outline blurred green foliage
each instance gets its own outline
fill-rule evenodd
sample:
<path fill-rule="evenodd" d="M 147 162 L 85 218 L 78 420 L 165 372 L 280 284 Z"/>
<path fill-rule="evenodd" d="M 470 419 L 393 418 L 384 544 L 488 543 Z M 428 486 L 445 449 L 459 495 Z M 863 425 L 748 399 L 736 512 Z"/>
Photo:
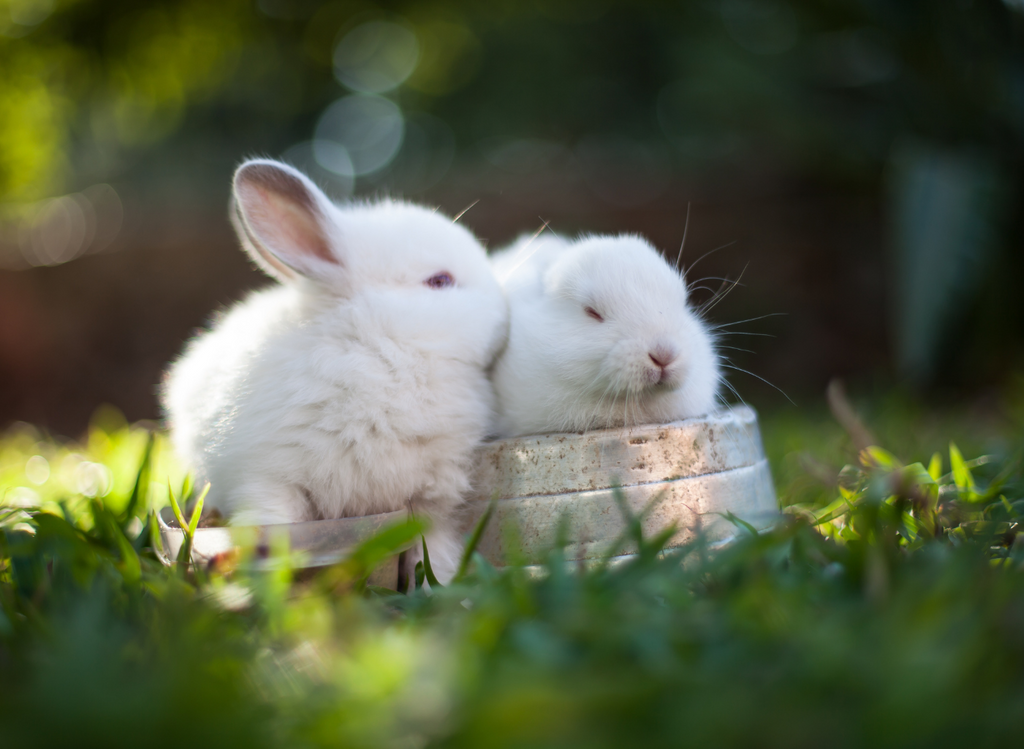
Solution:
<path fill-rule="evenodd" d="M 838 2 L 746 0 L 680 4 L 563 1 L 477 4 L 450 0 L 428 4 L 386 1 L 248 0 L 154 0 L 141 6 L 126 0 L 5 0 L 0 5 L 0 81 L 4 148 L 0 172 L 0 201 L 29 199 L 51 194 L 80 172 L 116 171 L 128 152 L 144 144 L 155 144 L 183 127 L 189 141 L 222 143 L 225 128 L 245 142 L 245 130 L 257 129 L 261 141 L 244 147 L 281 148 L 310 134 L 310 120 L 345 90 L 331 76 L 336 44 L 354 26 L 376 19 L 396 21 L 414 30 L 419 48 L 412 74 L 393 95 L 409 110 L 432 110 L 454 129 L 462 151 L 490 138 L 540 138 L 571 145 L 586 137 L 639 140 L 654 145 L 679 166 L 720 168 L 741 158 L 780 159 L 798 168 L 878 181 L 894 139 L 911 136 L 944 147 L 974 146 L 1019 164 L 1024 123 L 1024 66 L 1020 45 L 1024 19 L 1002 0 L 886 3 L 860 0 Z"/>
<path fill-rule="evenodd" d="M 286 565 L 259 569 L 246 562 L 185 575 L 157 563 L 145 523 L 164 477 L 159 443 L 134 478 L 117 461 L 145 462 L 145 429 L 127 427 L 108 414 L 85 445 L 61 446 L 22 429 L 3 440 L 4 496 L 0 508 L 0 732 L 5 746 L 222 746 L 491 747 L 698 746 L 996 746 L 1015 741 L 1024 723 L 1024 549 L 1018 534 L 1024 503 L 1019 457 L 1023 423 L 1010 419 L 1002 453 L 985 460 L 964 461 L 956 447 L 906 466 L 887 451 L 871 446 L 814 496 L 805 492 L 774 530 L 753 535 L 737 520 L 737 540 L 714 553 L 698 541 L 680 552 L 661 553 L 656 541 L 640 539 L 641 555 L 626 564 L 574 570 L 554 548 L 541 575 L 520 568 L 494 569 L 475 554 L 466 577 L 451 586 L 401 595 L 360 586 L 367 566 L 349 562 L 294 581 Z M 46 454 L 109 460 L 115 480 L 102 496 L 88 497 L 73 486 L 48 488 L 36 457 Z M 832 453 L 814 426 L 800 444 L 823 460 Z M 44 507 L 32 505 L 18 487 L 36 492 Z"/>
<path fill-rule="evenodd" d="M 5 0 L 0 6 L 0 137 L 6 145 L 0 155 L 0 199 L 32 199 L 59 191 L 75 174 L 75 167 L 88 167 L 90 160 L 116 161 L 123 149 L 159 142 L 179 127 L 188 108 L 222 91 L 238 64 L 243 47 L 253 36 L 248 18 L 252 5 L 242 0 L 219 2 L 156 2 L 139 5 L 131 2 L 74 0 Z"/>
<path fill-rule="evenodd" d="M 150 186 L 178 201 L 223 194 L 232 165 L 251 153 L 286 156 L 340 195 L 386 190 L 413 196 L 466 179 L 492 183 L 557 174 L 616 208 L 650 205 L 676 181 L 755 180 L 762 174 L 832 186 L 847 196 L 863 194 L 881 210 L 890 247 L 891 340 L 899 372 L 921 385 L 955 369 L 964 336 L 982 338 L 969 357 L 1003 339 L 1020 340 L 1020 262 L 1014 249 L 1022 224 L 1019 176 L 1024 152 L 1024 8 L 1017 0 L 724 0 L 696 3 L 560 0 L 478 3 L 444 0 L 427 4 L 397 0 L 150 0 L 1 0 L 0 16 L 0 218 L 10 225 L 8 245 L 24 244 L 28 216 L 44 216 L 39 199 L 100 182 Z M 332 102 L 368 93 L 385 97 L 386 120 L 341 121 L 321 128 Z M 394 145 L 361 161 L 348 138 L 373 151 L 379 132 L 391 128 Z M 392 83 L 366 85 L 366 67 L 395 74 Z"/>

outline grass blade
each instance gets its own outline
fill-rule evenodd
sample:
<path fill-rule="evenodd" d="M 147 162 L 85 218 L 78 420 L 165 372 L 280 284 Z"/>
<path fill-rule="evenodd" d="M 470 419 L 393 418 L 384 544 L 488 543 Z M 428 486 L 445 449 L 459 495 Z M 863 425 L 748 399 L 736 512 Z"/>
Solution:
<path fill-rule="evenodd" d="M 193 540 L 190 523 L 186 523 L 180 506 L 168 478 L 168 488 L 169 498 L 174 515 L 183 535 L 183 540 L 176 559 L 176 567 L 183 576 L 186 574 L 188 565 L 191 563 L 191 553 L 193 544 Z"/>
<path fill-rule="evenodd" d="M 426 541 L 425 536 L 421 536 L 423 552 L 423 567 L 426 578 L 432 589 L 439 589 L 443 587 L 439 582 L 433 572 Z"/>
<path fill-rule="evenodd" d="M 149 432 L 131 495 L 122 519 L 122 524 L 125 528 L 135 516 L 141 502 L 144 511 L 148 504 L 146 500 L 148 493 L 147 489 L 149 482 L 151 458 L 155 441 L 155 436 L 153 432 Z"/>
<path fill-rule="evenodd" d="M 183 541 L 176 559 L 176 566 L 183 576 L 184 575 L 191 561 L 192 541 L 192 537 L 185 532 Z"/>
<path fill-rule="evenodd" d="M 660 491 L 650 499 L 642 511 L 638 514 L 633 513 L 627 501 L 625 493 L 619 485 L 613 485 L 612 490 L 614 499 L 623 517 L 626 527 L 604 554 L 604 559 L 599 567 L 601 569 L 610 558 L 621 554 L 625 544 L 630 540 L 636 543 L 637 553 L 641 553 L 646 542 L 644 536 L 643 521 L 667 495 L 665 490 Z"/>
<path fill-rule="evenodd" d="M 725 513 L 718 513 L 732 524 L 745 530 L 753 537 L 758 537 L 759 534 L 756 528 L 751 524 L 734 515 L 730 510 Z"/>
<path fill-rule="evenodd" d="M 632 538 L 638 545 L 643 543 L 643 531 L 640 517 L 633 513 L 627 502 L 625 494 L 621 487 L 616 484 L 612 488 L 612 492 L 613 498 L 624 519 L 627 529 L 623 535 Z"/>
<path fill-rule="evenodd" d="M 192 537 L 195 533 L 201 517 L 205 499 L 210 489 L 211 483 L 207 482 L 200 494 L 197 501 L 188 524 L 188 535 Z"/>
<path fill-rule="evenodd" d="M 131 584 L 137 583 L 141 578 L 141 564 L 137 552 L 116 521 L 112 514 L 109 518 L 109 525 L 122 560 L 121 571 L 125 581 Z"/>
<path fill-rule="evenodd" d="M 147 513 L 145 522 L 141 530 L 131 542 L 133 548 L 137 553 L 141 553 L 152 536 L 151 524 L 153 520 L 152 513 Z"/>
<path fill-rule="evenodd" d="M 641 558 L 655 558 L 665 550 L 665 547 L 678 531 L 678 527 L 674 522 L 644 543 L 638 553 Z"/>
<path fill-rule="evenodd" d="M 169 477 L 167 482 L 169 499 L 171 506 L 177 522 L 182 531 L 187 531 L 188 525 L 185 520 L 170 482 Z"/>
<path fill-rule="evenodd" d="M 156 511 L 150 507 L 147 525 L 150 535 L 150 543 L 153 550 L 159 557 L 163 558 L 165 552 L 164 551 L 163 543 Z"/>
<path fill-rule="evenodd" d="M 411 517 L 403 522 L 383 529 L 364 541 L 352 552 L 339 569 L 345 579 L 352 581 L 365 580 L 383 562 L 406 551 L 410 547 L 414 548 L 416 541 L 426 530 L 426 524 L 418 518 Z"/>
<path fill-rule="evenodd" d="M 466 573 L 470 565 L 473 555 L 477 548 L 487 525 L 491 519 L 496 508 L 497 492 L 495 492 L 490 501 L 487 508 L 484 513 L 475 525 L 469 540 L 463 552 L 459 567 L 452 582 L 461 580 Z"/>
<path fill-rule="evenodd" d="M 957 488 L 962 491 L 969 492 L 974 489 L 974 482 L 970 470 L 963 459 L 962 455 L 955 443 L 951 442 L 949 446 L 950 459 L 954 482 Z"/>

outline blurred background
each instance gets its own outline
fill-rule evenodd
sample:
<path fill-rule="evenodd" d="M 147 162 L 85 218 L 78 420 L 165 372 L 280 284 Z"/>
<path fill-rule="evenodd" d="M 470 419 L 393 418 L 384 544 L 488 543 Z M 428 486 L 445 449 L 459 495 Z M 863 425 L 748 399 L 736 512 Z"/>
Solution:
<path fill-rule="evenodd" d="M 683 260 L 699 304 L 730 278 L 743 282 L 708 313 L 709 323 L 740 334 L 726 340 L 736 367 L 729 379 L 746 400 L 763 408 L 793 408 L 764 378 L 801 405 L 820 402 L 829 378 L 844 375 L 866 388 L 899 389 L 927 399 L 961 399 L 999 390 L 1024 366 L 1024 268 L 1021 173 L 1024 150 L 1024 0 L 711 0 L 683 3 L 602 0 L 385 2 L 290 0 L 0 0 L 0 426 L 21 419 L 71 437 L 80 434 L 97 404 L 112 403 L 130 419 L 158 418 L 157 390 L 163 369 L 211 313 L 266 281 L 239 252 L 226 218 L 230 175 L 241 158 L 258 155 L 282 158 L 305 170 L 336 199 L 391 194 L 439 206 L 451 215 L 473 205 L 461 220 L 493 249 L 547 222 L 558 233 L 640 231 L 674 260 L 689 221 Z"/>

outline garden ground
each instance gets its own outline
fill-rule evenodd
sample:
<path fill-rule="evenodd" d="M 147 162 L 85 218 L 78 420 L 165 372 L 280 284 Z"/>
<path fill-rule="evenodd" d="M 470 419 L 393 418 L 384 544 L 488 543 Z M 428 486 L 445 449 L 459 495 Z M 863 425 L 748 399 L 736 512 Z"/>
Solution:
<path fill-rule="evenodd" d="M 1017 533 L 1024 506 L 1019 456 L 1024 443 L 1024 386 L 982 404 L 934 410 L 893 394 L 856 401 L 861 423 L 832 392 L 842 427 L 826 411 L 790 408 L 763 416 L 765 442 L 786 514 L 776 529 L 756 536 L 737 523 L 737 542 L 713 555 L 699 542 L 666 554 L 649 538 L 631 564 L 570 571 L 554 548 L 543 576 L 494 567 L 469 554 L 465 574 L 449 587 L 398 595 L 364 585 L 374 561 L 417 534 L 412 523 L 368 542 L 345 563 L 296 581 L 286 565 L 259 572 L 242 557 L 197 575 L 156 561 L 151 512 L 184 484 L 159 436 L 151 445 L 145 424 L 130 426 L 109 410 L 100 412 L 83 443 L 57 442 L 17 424 L 0 442 L 0 606 L 0 738 L 5 746 L 488 747 L 751 746 L 937 746 L 1006 744 L 1024 730 L 1024 545 Z"/>

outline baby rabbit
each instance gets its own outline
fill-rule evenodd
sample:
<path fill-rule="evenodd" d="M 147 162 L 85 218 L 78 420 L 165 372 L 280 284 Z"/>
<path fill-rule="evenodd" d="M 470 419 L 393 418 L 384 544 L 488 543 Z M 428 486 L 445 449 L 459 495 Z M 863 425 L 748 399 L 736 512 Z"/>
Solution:
<path fill-rule="evenodd" d="M 624 425 L 669 422 L 710 412 L 717 402 L 720 378 L 719 362 L 708 329 L 687 305 L 687 289 L 682 277 L 648 242 L 636 235 L 586 236 L 576 241 L 550 234 L 522 240 L 491 258 L 493 266 L 510 302 L 509 342 L 495 364 L 492 377 L 498 399 L 497 433 L 503 437 L 555 431 L 580 431 Z"/>
<path fill-rule="evenodd" d="M 381 513 L 411 507 L 434 521 L 428 543 L 435 571 L 444 582 L 454 571 L 460 549 L 452 515 L 468 487 L 472 454 L 493 420 L 494 396 L 485 372 L 503 343 L 507 332 L 507 305 L 482 248 L 470 232 L 438 212 L 400 201 L 335 206 L 306 176 L 286 165 L 269 159 L 245 162 L 234 175 L 232 219 L 242 244 L 254 261 L 282 283 L 256 292 L 232 308 L 193 341 L 167 374 L 163 400 L 175 449 L 199 479 L 213 482 L 208 502 L 240 525 L 283 523 Z"/>

